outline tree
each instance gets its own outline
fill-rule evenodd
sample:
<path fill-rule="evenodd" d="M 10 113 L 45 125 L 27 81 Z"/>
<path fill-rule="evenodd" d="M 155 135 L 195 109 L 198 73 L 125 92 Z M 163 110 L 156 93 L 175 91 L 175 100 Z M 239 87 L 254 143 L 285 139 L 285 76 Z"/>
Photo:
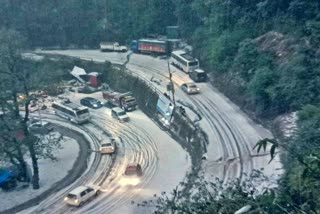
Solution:
<path fill-rule="evenodd" d="M 31 98 L 29 83 L 29 79 L 31 76 L 30 71 L 25 71 L 22 67 L 23 62 L 21 52 L 23 45 L 22 38 L 16 31 L 2 29 L 0 33 L 0 37 L 1 45 L 0 49 L 1 53 L 0 64 L 1 62 L 1 74 L 10 81 L 8 86 L 10 86 L 15 108 L 14 109 L 16 122 L 20 122 L 22 131 L 24 132 L 23 143 L 27 146 L 32 160 L 33 170 L 32 184 L 34 189 L 39 189 L 39 175 L 38 164 L 34 145 L 33 140 L 34 140 L 28 129 L 27 122 L 29 119 L 29 106 Z M 26 100 L 24 104 L 25 112 L 24 118 L 20 118 L 19 112 L 18 95 L 19 92 L 25 94 Z"/>
<path fill-rule="evenodd" d="M 3 129 L 4 135 L 2 135 L 2 147 L 1 149 L 11 161 L 18 160 L 25 176 L 26 170 L 24 158 L 24 149 L 27 149 L 31 157 L 33 169 L 32 183 L 34 189 L 39 189 L 39 178 L 38 159 L 42 153 L 44 157 L 52 157 L 52 146 L 60 147 L 58 143 L 54 144 L 43 144 L 39 138 L 35 136 L 29 131 L 27 122 L 29 121 L 29 108 L 31 100 L 35 101 L 36 98 L 32 92 L 40 89 L 45 85 L 52 81 L 52 76 L 45 73 L 38 66 L 39 62 L 34 61 L 23 58 L 22 52 L 23 44 L 23 39 L 16 31 L 2 29 L 0 32 L 0 60 L 1 88 L 4 93 L 2 105 L 4 114 L 1 120 L 1 125 L 6 128 Z M 24 111 L 20 112 L 20 105 L 23 105 Z M 23 100 L 19 99 L 19 95 L 24 96 Z M 20 137 L 16 137 L 17 133 L 19 133 Z M 16 147 L 17 151 L 12 150 Z"/>
<path fill-rule="evenodd" d="M 24 155 L 22 139 L 25 136 L 21 134 L 23 128 L 19 122 L 20 119 L 18 99 L 18 91 L 15 86 L 19 83 L 12 78 L 10 72 L 16 70 L 19 63 L 19 56 L 16 50 L 22 47 L 21 39 L 20 35 L 13 31 L 7 31 L 3 29 L 0 32 L 0 69 L 1 79 L 0 90 L 2 91 L 1 95 L 1 107 L 2 113 L 0 122 L 1 130 L 1 152 L 4 156 L 2 158 L 9 159 L 11 163 L 18 167 L 21 174 L 21 179 L 26 181 L 28 180 L 27 173 L 27 167 L 26 163 L 24 159 Z"/>
<path fill-rule="evenodd" d="M 285 142 L 280 142 L 274 139 L 264 139 L 258 142 L 255 148 L 257 148 L 258 152 L 262 149 L 266 151 L 267 144 L 271 144 L 270 154 L 271 156 L 271 162 L 274 158 L 277 150 L 283 151 L 283 164 L 286 171 L 281 181 L 281 190 L 279 194 L 278 199 L 282 204 L 287 206 L 287 210 L 296 211 L 303 213 L 319 213 L 320 209 L 319 203 L 320 201 L 320 195 L 317 188 L 320 184 L 320 142 L 320 110 L 318 107 L 307 105 L 299 112 L 297 121 L 298 129 L 294 135 Z"/>
<path fill-rule="evenodd" d="M 271 104 L 270 87 L 272 87 L 275 83 L 277 79 L 277 78 L 273 71 L 266 67 L 261 67 L 263 68 L 258 68 L 254 73 L 253 77 L 249 83 L 248 87 L 249 93 L 250 94 L 254 104 L 257 114 L 265 112 L 267 108 L 268 110 Z"/>
<path fill-rule="evenodd" d="M 238 179 L 225 183 L 216 178 L 215 180 L 210 181 L 206 180 L 202 177 L 197 177 L 195 181 L 191 181 L 194 191 L 186 193 L 185 194 L 184 189 L 187 183 L 183 182 L 170 193 L 163 192 L 160 196 L 154 194 L 154 199 L 138 203 L 137 206 L 146 207 L 151 207 L 155 209 L 155 213 L 160 214 L 164 213 L 177 214 L 191 214 L 195 213 L 199 214 L 212 213 L 218 213 L 225 214 L 234 213 L 238 210 L 246 206 L 250 206 L 250 213 L 282 213 L 282 210 L 273 205 L 275 197 L 274 191 L 267 187 L 262 185 L 261 186 L 257 185 L 266 182 L 271 182 L 259 171 L 254 171 L 249 175 L 244 175 L 242 180 Z"/>
<path fill-rule="evenodd" d="M 24 157 L 25 149 L 24 149 L 21 137 L 23 137 L 21 127 L 17 120 L 12 120 L 12 118 L 16 116 L 10 114 L 6 111 L 10 111 L 7 104 L 1 101 L 2 113 L 0 119 L 0 159 L 6 162 L 9 161 L 19 170 L 18 178 L 24 181 L 30 181 L 27 172 L 27 165 Z M 2 101 L 7 101 L 7 99 L 2 99 Z"/>

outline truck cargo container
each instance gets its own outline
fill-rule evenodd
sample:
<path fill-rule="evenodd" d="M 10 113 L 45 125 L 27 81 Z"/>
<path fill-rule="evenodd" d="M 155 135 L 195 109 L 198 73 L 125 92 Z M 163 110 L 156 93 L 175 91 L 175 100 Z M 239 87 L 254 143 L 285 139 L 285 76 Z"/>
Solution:
<path fill-rule="evenodd" d="M 131 50 L 136 53 L 140 53 L 153 54 L 159 55 L 170 54 L 171 51 L 170 48 L 169 42 L 166 40 L 148 39 L 142 39 L 138 40 L 133 40 L 131 44 Z"/>

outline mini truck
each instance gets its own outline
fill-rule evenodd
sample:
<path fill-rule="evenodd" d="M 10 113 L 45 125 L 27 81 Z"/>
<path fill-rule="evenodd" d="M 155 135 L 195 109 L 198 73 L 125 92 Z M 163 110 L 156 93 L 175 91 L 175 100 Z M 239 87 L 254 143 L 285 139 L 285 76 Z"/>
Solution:
<path fill-rule="evenodd" d="M 102 94 L 104 99 L 108 101 L 107 102 L 113 105 L 121 108 L 126 111 L 132 111 L 136 109 L 137 105 L 135 97 L 134 98 L 130 92 L 125 93 L 121 93 L 107 90 L 102 90 Z"/>
<path fill-rule="evenodd" d="M 120 46 L 118 42 L 101 42 L 100 45 L 100 50 L 103 52 L 127 52 L 127 47 L 125 46 Z"/>

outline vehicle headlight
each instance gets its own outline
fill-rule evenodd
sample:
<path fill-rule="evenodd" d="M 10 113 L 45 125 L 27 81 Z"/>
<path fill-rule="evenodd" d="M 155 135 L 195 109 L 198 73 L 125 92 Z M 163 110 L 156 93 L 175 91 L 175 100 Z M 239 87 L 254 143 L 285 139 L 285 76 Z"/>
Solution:
<path fill-rule="evenodd" d="M 75 203 L 78 203 L 80 201 L 77 199 L 75 199 Z"/>
<path fill-rule="evenodd" d="M 95 107 L 99 106 L 97 104 L 93 104 L 94 108 Z"/>
<path fill-rule="evenodd" d="M 169 120 L 166 120 L 164 121 L 166 125 L 169 125 L 170 124 Z"/>
<path fill-rule="evenodd" d="M 68 197 L 64 197 L 64 201 L 67 201 L 68 199 Z"/>

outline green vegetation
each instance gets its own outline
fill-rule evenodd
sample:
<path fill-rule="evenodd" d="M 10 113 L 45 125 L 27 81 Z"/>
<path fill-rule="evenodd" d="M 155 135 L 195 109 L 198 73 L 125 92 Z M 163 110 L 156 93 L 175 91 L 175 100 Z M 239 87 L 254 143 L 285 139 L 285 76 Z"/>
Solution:
<path fill-rule="evenodd" d="M 19 1 L 1 0 L 0 17 L 0 27 L 12 28 L 17 30 L 28 40 L 28 44 L 33 47 L 91 47 L 97 47 L 101 40 L 127 42 L 137 37 L 151 33 L 164 33 L 166 25 L 174 24 L 176 20 L 174 16 L 173 4 L 171 0 L 140 0 L 134 1 L 126 0 L 120 2 L 116 0 L 97 0 L 93 1 L 79 0 L 70 0 L 62 2 L 46 0 L 46 1 L 37 0 L 25 1 Z"/>
<path fill-rule="evenodd" d="M 319 2 L 315 0 L 274 0 L 270 1 L 256 0 L 248 2 L 239 1 L 203 0 L 176 0 L 141 0 L 135 1 L 125 0 L 120 2 L 113 0 L 106 1 L 98 0 L 92 1 L 74 0 L 62 2 L 33 0 L 29 1 L 14 1 L 4 0 L 0 9 L 0 27 L 10 28 L 18 31 L 24 36 L 31 47 L 58 47 L 62 48 L 83 47 L 98 47 L 99 41 L 119 41 L 128 44 L 132 39 L 165 33 L 165 26 L 179 24 L 181 36 L 194 46 L 194 54 L 200 59 L 203 66 L 214 75 L 214 83 L 224 92 L 247 110 L 255 112 L 259 116 L 272 117 L 282 113 L 299 109 L 305 104 L 319 104 L 319 64 L 320 26 L 319 14 L 320 10 Z"/>
<path fill-rule="evenodd" d="M 0 10 L 0 27 L 14 29 L 26 38 L 26 43 L 31 47 L 57 47 L 61 48 L 84 47 L 97 47 L 101 40 L 124 42 L 128 44 L 130 40 L 154 34 L 164 34 L 166 25 L 179 25 L 182 37 L 194 47 L 194 55 L 199 58 L 203 67 L 213 75 L 213 84 L 230 97 L 247 111 L 255 113 L 258 117 L 273 118 L 283 113 L 300 110 L 297 133 L 285 142 L 272 141 L 275 149 L 280 148 L 286 152 L 282 158 L 286 172 L 280 182 L 280 189 L 275 197 L 273 193 L 268 193 L 257 203 L 258 198 L 250 198 L 244 202 L 238 203 L 240 195 L 230 193 L 227 198 L 219 198 L 213 208 L 205 205 L 212 203 L 212 198 L 201 197 L 204 203 L 195 204 L 194 200 L 199 198 L 186 197 L 184 202 L 193 206 L 201 205 L 197 213 L 230 213 L 230 209 L 223 211 L 220 207 L 237 209 L 247 203 L 254 208 L 252 213 L 320 213 L 318 189 L 319 185 L 320 111 L 318 106 L 320 101 L 320 2 L 316 0 L 255 0 L 251 1 L 229 0 L 129 0 L 117 1 L 113 0 L 101 1 L 68 0 L 63 2 L 34 0 L 24 1 L 2 0 Z M 171 201 L 162 201 L 158 210 L 167 211 L 162 207 L 174 205 Z M 192 213 L 192 210 L 181 210 L 181 213 Z M 178 213 L 179 206 L 170 211 Z M 120 88 L 122 83 L 115 82 Z"/>

